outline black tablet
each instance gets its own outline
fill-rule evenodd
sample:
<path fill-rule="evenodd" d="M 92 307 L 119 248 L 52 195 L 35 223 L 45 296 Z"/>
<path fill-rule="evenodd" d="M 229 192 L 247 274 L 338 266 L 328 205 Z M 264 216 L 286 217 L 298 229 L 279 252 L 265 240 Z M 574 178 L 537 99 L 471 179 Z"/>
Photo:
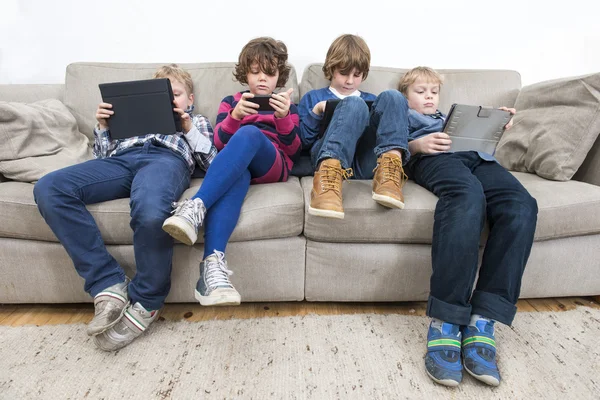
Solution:
<path fill-rule="evenodd" d="M 442 131 L 448 134 L 452 140 L 451 151 L 480 151 L 490 154 L 494 154 L 497 145 L 504 131 L 504 127 L 510 120 L 512 116 L 509 112 L 497 109 L 485 107 L 459 104 L 453 104 L 448 114 Z"/>
<path fill-rule="evenodd" d="M 173 102 L 174 98 L 170 82 L 167 78 L 131 81 L 99 84 L 103 102 L 112 104 L 114 113 L 108 120 L 111 135 L 111 139 L 122 139 L 149 134 L 173 134 L 182 130 L 180 116 L 172 110 L 175 106 Z"/>
<path fill-rule="evenodd" d="M 336 107 L 341 101 L 341 99 L 331 99 L 326 101 L 326 105 L 322 120 L 320 125 L 319 138 L 323 136 L 333 116 Z M 374 101 L 365 101 L 370 110 L 372 106 Z"/>
<path fill-rule="evenodd" d="M 274 108 L 270 105 L 269 100 L 271 99 L 271 95 L 254 95 L 254 97 L 252 98 L 248 98 L 247 101 L 252 102 L 259 105 L 259 107 L 256 111 L 268 111 L 275 112 Z"/>

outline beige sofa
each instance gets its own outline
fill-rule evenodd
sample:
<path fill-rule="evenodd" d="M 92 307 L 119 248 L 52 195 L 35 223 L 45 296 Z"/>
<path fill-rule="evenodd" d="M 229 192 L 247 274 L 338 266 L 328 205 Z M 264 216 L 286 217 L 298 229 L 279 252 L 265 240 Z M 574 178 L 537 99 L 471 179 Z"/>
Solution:
<path fill-rule="evenodd" d="M 371 201 L 371 181 L 349 181 L 344 183 L 345 220 L 320 219 L 306 212 L 313 177 L 292 177 L 285 183 L 252 186 L 245 200 L 240 219 L 227 249 L 228 263 L 235 273 L 231 278 L 245 301 L 412 301 L 427 299 L 431 266 L 430 256 L 435 196 L 409 180 L 405 188 L 406 206 L 405 210 L 388 210 Z M 538 201 L 539 213 L 535 241 L 523 281 L 522 297 L 540 297 L 600 294 L 600 140 L 597 140 L 573 180 L 565 182 L 550 181 L 530 173 L 514 173 Z M 0 174 L 0 303 L 62 303 L 91 301 L 69 258 L 40 215 L 33 199 L 33 184 L 8 180 Z M 80 131 L 91 139 L 95 110 L 100 98 L 97 83 L 149 78 L 159 64 L 121 64 L 78 63 L 67 66 L 65 85 L 0 85 L 0 101 L 31 103 L 38 100 L 52 98 L 61 100 L 75 117 Z M 451 102 L 497 106 L 514 104 L 521 88 L 520 75 L 513 71 L 441 70 L 445 78 L 441 109 L 447 110 Z M 135 270 L 127 198 L 89 206 L 110 251 L 131 276 Z M 193 75 L 197 110 L 214 122 L 219 100 L 241 88 L 232 78 L 233 63 L 182 64 Z M 172 287 L 168 302 L 194 302 L 193 289 L 199 274 L 198 265 L 204 251 L 201 237 L 193 248 L 176 243 L 173 264 Z M 306 67 L 299 86 L 296 71 L 292 72 L 288 86 L 294 88 L 294 102 L 309 90 L 325 86 L 320 63 Z M 373 67 L 363 89 L 376 93 L 395 87 L 404 69 Z M 183 197 L 188 197 L 197 190 L 202 180 L 195 178 Z"/>

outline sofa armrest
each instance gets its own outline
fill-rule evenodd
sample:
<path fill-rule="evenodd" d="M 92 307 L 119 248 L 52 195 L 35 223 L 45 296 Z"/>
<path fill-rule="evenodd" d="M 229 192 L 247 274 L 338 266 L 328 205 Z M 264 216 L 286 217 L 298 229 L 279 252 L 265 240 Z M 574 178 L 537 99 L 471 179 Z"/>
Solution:
<path fill-rule="evenodd" d="M 600 186 L 600 136 L 598 138 L 588 153 L 584 161 L 577 171 L 573 177 L 574 180 L 580 181 Z"/>

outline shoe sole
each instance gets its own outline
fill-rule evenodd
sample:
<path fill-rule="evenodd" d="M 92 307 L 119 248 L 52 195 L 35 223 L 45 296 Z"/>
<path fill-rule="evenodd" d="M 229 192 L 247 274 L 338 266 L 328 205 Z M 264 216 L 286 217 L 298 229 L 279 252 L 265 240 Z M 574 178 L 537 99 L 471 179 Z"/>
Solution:
<path fill-rule="evenodd" d="M 496 387 L 500 385 L 500 381 L 494 377 L 493 376 L 485 375 L 477 375 L 470 371 L 468 368 L 464 367 L 465 370 L 472 376 L 476 379 L 485 383 L 488 385 Z"/>
<path fill-rule="evenodd" d="M 428 372 L 430 371 L 425 370 L 428 376 L 434 381 L 439 384 L 450 387 L 456 387 L 458 386 L 460 382 L 448 379 L 443 379 L 441 380 L 434 377 Z"/>
<path fill-rule="evenodd" d="M 388 196 L 381 195 L 374 192 L 372 192 L 372 199 L 378 203 L 386 207 L 391 208 L 404 209 L 405 204 L 401 201 Z"/>
<path fill-rule="evenodd" d="M 180 224 L 175 220 L 169 221 L 170 218 L 163 223 L 162 229 L 166 232 L 172 237 L 180 242 L 185 244 L 189 246 L 193 246 L 197 239 L 197 234 L 186 225 L 188 224 Z"/>
<path fill-rule="evenodd" d="M 341 212 L 330 210 L 319 209 L 313 208 L 309 206 L 308 212 L 310 215 L 324 217 L 328 218 L 343 219 L 345 215 L 344 212 Z"/>
<path fill-rule="evenodd" d="M 241 301 L 241 296 L 239 295 L 226 294 L 214 296 L 202 296 L 198 290 L 195 290 L 195 298 L 199 301 L 201 305 L 206 306 L 233 306 L 240 305 Z"/>

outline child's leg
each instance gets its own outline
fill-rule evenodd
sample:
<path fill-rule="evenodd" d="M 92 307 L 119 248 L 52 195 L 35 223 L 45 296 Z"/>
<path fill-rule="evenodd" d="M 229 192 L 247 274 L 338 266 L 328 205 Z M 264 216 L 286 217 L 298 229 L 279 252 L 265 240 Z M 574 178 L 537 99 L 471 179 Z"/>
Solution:
<path fill-rule="evenodd" d="M 173 248 L 173 239 L 161 229 L 162 223 L 169 214 L 171 203 L 179 198 L 185 189 L 189 187 L 190 177 L 187 165 L 181 157 L 168 149 L 147 143 L 143 147 L 135 161 L 136 174 L 132 183 L 130 203 L 131 209 L 131 220 L 130 225 L 133 231 L 133 240 L 136 265 L 136 274 L 129 286 L 131 305 L 127 306 L 122 317 L 113 327 L 94 337 L 95 344 L 104 351 L 115 351 L 129 344 L 139 336 L 157 319 L 159 312 L 170 289 Z"/>
<path fill-rule="evenodd" d="M 308 211 L 311 215 L 340 219 L 344 217 L 342 194 L 342 180 L 352 176 L 351 167 L 354 157 L 357 144 L 368 123 L 368 108 L 365 102 L 359 97 L 347 97 L 338 104 L 331 121 L 323 138 L 319 139 L 313 146 L 311 150 L 311 158 L 315 172 L 313 180 L 313 188 L 311 194 L 311 201 Z"/>
<path fill-rule="evenodd" d="M 193 198 L 201 198 L 207 210 L 215 204 L 245 172 L 249 170 L 254 178 L 262 177 L 270 171 L 278 155 L 273 143 L 255 126 L 244 126 L 238 130 L 225 147 L 217 156 L 209 168 L 201 187 Z M 279 174 L 282 180 L 287 179 L 287 174 Z"/>
<path fill-rule="evenodd" d="M 432 263 L 433 271 L 430 283 L 430 293 L 427 310 L 429 316 L 459 325 L 467 325 L 471 315 L 471 306 L 469 301 L 478 265 L 479 240 L 485 221 L 485 199 L 482 185 L 470 170 L 482 162 L 476 152 L 445 153 L 429 157 L 420 157 L 407 165 L 407 170 L 416 182 L 440 197 L 435 209 L 432 248 Z"/>
<path fill-rule="evenodd" d="M 205 240 L 204 259 L 215 251 L 225 252 L 226 246 L 239 218 L 241 208 L 250 184 L 251 174 L 246 170 L 230 188 L 211 208 L 207 214 L 204 223 Z"/>
<path fill-rule="evenodd" d="M 106 249 L 96 222 L 84 205 L 128 197 L 133 176 L 131 159 L 126 155 L 104 159 L 96 159 L 55 171 L 44 176 L 34 186 L 34 197 L 40 212 L 71 258 L 78 273 L 85 281 L 84 289 L 93 297 L 108 287 L 125 281 L 125 274 L 122 268 Z"/>
<path fill-rule="evenodd" d="M 166 220 L 163 225 L 163 229 L 176 239 L 185 244 L 192 245 L 196 242 L 199 227 L 202 223 L 207 210 L 219 201 L 243 175 L 249 172 L 252 177 L 263 183 L 287 180 L 288 172 L 285 164 L 277 152 L 272 142 L 257 128 L 253 126 L 246 126 L 239 129 L 226 146 L 217 156 L 209 168 L 205 178 L 200 188 L 192 198 L 175 204 L 174 215 Z M 243 201 L 243 196 L 239 201 Z"/>
<path fill-rule="evenodd" d="M 402 166 L 408 161 L 410 155 L 408 149 L 408 105 L 406 99 L 400 92 L 393 90 L 388 90 L 378 96 L 371 110 L 369 126 L 358 143 L 353 166 L 355 176 L 359 179 L 373 179 L 373 185 L 372 196 L 375 201 L 387 207 L 394 208 L 404 208 L 404 198 L 402 192 L 402 188 L 407 179 Z"/>
<path fill-rule="evenodd" d="M 168 149 L 158 146 L 150 145 L 143 148 L 147 150 L 136 159 L 138 170 L 132 184 L 130 204 L 131 208 L 131 220 L 130 224 L 133 231 L 133 240 L 136 265 L 136 274 L 130 285 L 129 291 L 132 303 L 138 302 L 148 310 L 156 310 L 161 308 L 170 289 L 170 280 L 173 250 L 173 239 L 162 230 L 162 224 L 169 215 L 172 202 L 176 201 L 189 186 L 190 176 L 187 166 L 183 159 Z"/>
<path fill-rule="evenodd" d="M 516 178 L 496 162 L 483 162 L 472 172 L 482 184 L 486 199 L 487 218 L 490 230 L 486 244 L 477 284 L 471 302 L 474 314 L 480 314 L 508 325 L 512 323 L 516 310 L 516 303 L 520 294 L 521 280 L 532 246 L 536 226 L 538 209 L 536 201 L 526 190 Z"/>
<path fill-rule="evenodd" d="M 357 144 L 369 122 L 369 111 L 365 102 L 359 97 L 352 96 L 344 99 L 337 106 L 324 136 L 315 143 L 311 150 L 311 157 L 314 171 L 318 170 L 321 162 L 326 159 L 334 159 L 339 160 L 342 168 L 346 169 L 351 167 L 354 157 Z"/>
<path fill-rule="evenodd" d="M 522 275 L 532 247 L 537 218 L 537 203 L 515 177 L 496 162 L 481 162 L 472 172 L 482 184 L 486 199 L 486 208 L 490 231 L 486 244 L 477 284 L 471 300 L 473 314 L 469 323 L 463 330 L 463 350 L 464 367 L 471 375 L 489 385 L 496 386 L 500 384 L 501 377 L 496 362 L 496 339 L 494 333 L 494 324 L 495 320 L 508 325 L 512 324 L 516 311 L 516 303 L 519 297 Z"/>

